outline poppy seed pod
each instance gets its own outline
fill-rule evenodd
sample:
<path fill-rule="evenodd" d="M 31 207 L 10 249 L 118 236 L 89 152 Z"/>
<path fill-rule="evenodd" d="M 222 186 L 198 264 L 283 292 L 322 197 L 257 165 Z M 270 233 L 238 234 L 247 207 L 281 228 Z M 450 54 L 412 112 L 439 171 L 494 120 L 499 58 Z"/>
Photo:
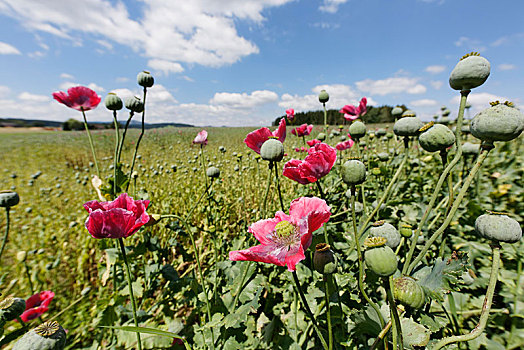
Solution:
<path fill-rule="evenodd" d="M 507 101 L 503 104 L 502 104 L 497 101 L 491 103 L 492 106 L 478 113 L 471 122 L 470 130 L 473 136 L 483 141 L 491 142 L 496 141 L 509 141 L 518 137 L 524 129 L 524 116 L 517 108 L 513 107 L 512 103 Z"/>
<path fill-rule="evenodd" d="M 414 116 L 404 116 L 395 122 L 393 128 L 393 132 L 398 136 L 409 137 L 418 136 L 420 128 L 424 127 L 424 124 L 418 117 Z"/>
<path fill-rule="evenodd" d="M 325 91 L 327 90 L 321 90 L 318 96 L 319 102 L 323 103 L 327 103 L 329 100 L 329 94 Z"/>
<path fill-rule="evenodd" d="M 400 243 L 401 236 L 397 230 L 394 226 L 388 223 L 383 220 L 375 222 L 372 226 L 369 231 L 370 237 L 383 237 L 387 239 L 386 245 L 393 249 L 397 248 Z"/>
<path fill-rule="evenodd" d="M 396 118 L 400 118 L 402 116 L 403 110 L 402 108 L 397 106 L 398 107 L 394 107 L 391 111 L 391 115 L 396 119 Z"/>
<path fill-rule="evenodd" d="M 2 190 L 4 191 L 0 191 L 0 207 L 2 207 L 9 208 L 18 204 L 20 199 L 18 194 L 16 192 L 9 190 Z"/>
<path fill-rule="evenodd" d="M 130 97 L 125 100 L 125 107 L 131 111 L 137 113 L 142 113 L 144 109 L 144 105 L 142 101 L 136 96 L 132 96 L 134 97 Z"/>
<path fill-rule="evenodd" d="M 109 110 L 115 111 L 120 110 L 123 108 L 123 103 L 121 99 L 114 93 L 109 93 L 106 97 L 104 101 L 105 107 Z"/>
<path fill-rule="evenodd" d="M 385 237 L 367 237 L 364 244 L 367 248 L 364 255 L 366 266 L 375 273 L 380 276 L 386 277 L 396 273 L 398 263 L 396 255 L 390 247 L 385 245 L 387 240 Z"/>
<path fill-rule="evenodd" d="M 356 159 L 352 159 L 345 162 L 342 166 L 342 178 L 345 183 L 349 185 L 354 186 L 360 184 L 364 182 L 366 178 L 366 168 L 364 163 Z"/>
<path fill-rule="evenodd" d="M 260 149 L 260 154 L 263 159 L 269 161 L 282 161 L 284 154 L 284 148 L 283 144 L 279 140 L 271 138 L 264 142 Z"/>
<path fill-rule="evenodd" d="M 335 272 L 337 266 L 336 259 L 333 252 L 330 248 L 329 244 L 324 243 L 320 243 L 316 245 L 313 260 L 313 265 L 316 271 L 322 274 L 331 274 Z"/>
<path fill-rule="evenodd" d="M 356 121 L 351 124 L 349 128 L 349 132 L 350 136 L 354 139 L 359 139 L 365 136 L 366 134 L 366 127 L 364 123 L 360 121 Z"/>
<path fill-rule="evenodd" d="M 480 145 L 478 144 L 474 144 L 469 142 L 465 142 L 462 146 L 462 149 L 464 156 L 477 155 L 479 154 L 480 149 Z"/>
<path fill-rule="evenodd" d="M 488 213 L 478 217 L 475 222 L 475 231 L 481 236 L 489 240 L 510 243 L 517 243 L 522 237 L 522 230 L 519 223 L 504 213 L 488 211 Z"/>
<path fill-rule="evenodd" d="M 327 138 L 326 137 L 325 133 L 320 133 L 317 135 L 317 139 L 321 141 L 323 141 Z"/>
<path fill-rule="evenodd" d="M 15 350 L 64 350 L 66 343 L 66 334 L 64 329 L 55 321 L 47 321 L 28 332 L 16 342 L 12 349 Z"/>
<path fill-rule="evenodd" d="M 425 294 L 421 286 L 411 277 L 407 276 L 403 276 L 394 279 L 393 294 L 395 299 L 404 305 L 408 306 L 412 308 L 417 309 L 423 306 L 425 302 Z"/>
<path fill-rule="evenodd" d="M 473 89 L 481 85 L 486 81 L 490 74 L 490 65 L 489 61 L 475 52 L 473 52 L 462 57 L 450 74 L 449 83 L 452 89 L 461 91 Z"/>
<path fill-rule="evenodd" d="M 413 232 L 412 226 L 408 224 L 401 224 L 399 228 L 399 231 L 400 235 L 406 238 L 410 238 L 412 236 Z"/>
<path fill-rule="evenodd" d="M 453 132 L 447 127 L 441 124 L 435 124 L 431 122 L 420 129 L 421 133 L 419 136 L 419 143 L 422 148 L 427 151 L 430 152 L 442 151 L 451 146 L 455 143 L 455 136 Z"/>
<path fill-rule="evenodd" d="M 18 298 L 8 297 L 0 302 L 0 318 L 5 319 L 3 320 L 9 321 L 13 320 L 20 316 L 26 309 L 26 304 L 24 299 Z"/>
<path fill-rule="evenodd" d="M 218 167 L 210 166 L 212 167 L 207 168 L 206 173 L 207 176 L 211 178 L 218 178 L 220 175 L 220 169 L 216 168 Z"/>
<path fill-rule="evenodd" d="M 154 84 L 154 79 L 150 72 L 146 71 L 141 71 L 143 72 L 138 73 L 137 77 L 137 81 L 138 85 L 148 88 L 152 87 Z"/>

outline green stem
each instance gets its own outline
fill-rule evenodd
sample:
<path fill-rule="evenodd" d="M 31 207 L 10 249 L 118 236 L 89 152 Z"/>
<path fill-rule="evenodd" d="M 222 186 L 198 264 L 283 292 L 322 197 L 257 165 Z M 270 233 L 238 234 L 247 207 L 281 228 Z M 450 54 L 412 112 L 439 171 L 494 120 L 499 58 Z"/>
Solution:
<path fill-rule="evenodd" d="M 133 316 L 135 327 L 139 327 L 138 321 L 137 314 L 136 302 L 134 297 L 132 284 L 131 273 L 129 265 L 127 259 L 123 238 L 119 238 L 119 243 L 122 255 L 126 269 L 126 274 L 129 290 L 132 306 Z M 140 333 L 136 331 L 137 338 L 138 350 L 142 349 Z"/>
<path fill-rule="evenodd" d="M 272 179 L 272 162 L 269 162 L 269 172 L 268 179 L 264 196 L 263 200 L 261 203 L 259 210 L 259 212 L 263 212 L 262 213 L 261 219 L 262 218 L 266 216 L 266 210 L 267 200 L 269 192 Z"/>
<path fill-rule="evenodd" d="M 473 340 L 482 334 L 486 326 L 490 311 L 493 297 L 498 277 L 498 272 L 500 264 L 500 245 L 492 245 L 492 264 L 490 277 L 481 313 L 479 322 L 475 328 L 470 333 L 462 335 L 448 337 L 441 340 L 433 347 L 433 350 L 437 350 L 449 344 Z"/>
<path fill-rule="evenodd" d="M 130 173 L 130 176 L 133 172 L 136 160 L 136 158 L 139 146 L 143 136 L 145 132 L 145 122 L 146 102 L 147 89 L 145 86 L 143 89 L 143 106 L 142 117 L 141 132 L 137 141 L 134 153 L 131 167 L 129 175 Z M 126 192 L 128 191 L 129 185 L 129 181 L 126 188 Z"/>
<path fill-rule="evenodd" d="M 323 347 L 325 350 L 329 350 L 329 348 L 319 328 L 315 318 L 308 304 L 304 294 L 301 287 L 296 271 L 293 271 L 292 273 L 295 284 L 298 292 L 300 296 L 301 301 L 305 311 L 309 318 L 310 318 L 316 332 L 321 342 Z"/>
<path fill-rule="evenodd" d="M 1 257 L 5 248 L 8 238 L 9 229 L 10 225 L 10 217 L 9 215 L 10 207 L 6 207 L 6 227 L 2 242 L 2 244 L 0 250 L 0 260 L 1 262 Z"/>
<path fill-rule="evenodd" d="M 326 139 L 328 137 L 327 122 L 327 112 L 325 103 L 323 103 L 324 119 L 324 131 Z"/>
<path fill-rule="evenodd" d="M 332 327 L 331 318 L 329 294 L 329 288 L 327 279 L 328 277 L 327 275 L 323 275 L 323 280 L 325 292 L 325 299 L 327 316 L 328 330 L 328 340 L 329 350 L 333 350 L 333 338 Z"/>
<path fill-rule="evenodd" d="M 394 350 L 398 349 L 397 346 L 397 336 L 398 338 L 398 342 L 401 349 L 403 349 L 403 340 L 401 324 L 396 304 L 394 300 L 392 291 L 393 289 L 393 276 L 388 277 L 384 278 L 384 286 L 386 290 L 387 298 L 390 308 L 392 324 L 393 348 Z"/>
<path fill-rule="evenodd" d="M 514 316 L 518 315 L 518 303 L 521 289 L 520 283 L 520 279 L 522 271 L 522 258 L 520 254 L 521 248 L 514 246 L 516 255 L 517 265 L 517 272 L 515 286 L 512 314 L 514 317 L 511 318 L 511 330 L 509 335 L 507 344 L 511 344 L 511 341 L 517 329 L 517 325 L 516 321 L 518 319 Z M 518 246 L 522 246 L 522 242 Z"/>
<path fill-rule="evenodd" d="M 276 162 L 272 162 L 274 166 L 274 170 L 275 174 L 276 184 L 278 192 L 278 193 L 281 209 L 284 213 L 285 212 L 285 208 L 283 202 L 280 186 L 278 172 L 278 163 Z"/>
<path fill-rule="evenodd" d="M 113 113 L 115 132 L 115 142 L 114 163 L 114 168 L 113 189 L 113 193 L 114 199 L 117 195 L 117 176 L 118 154 L 120 142 L 120 139 L 118 123 L 117 118 L 117 113 L 116 109 Z"/>
<path fill-rule="evenodd" d="M 29 268 L 26 261 L 23 262 L 25 269 L 26 277 L 27 277 L 31 293 L 31 295 L 35 294 L 35 291 L 32 283 L 31 276 L 29 270 Z"/>
<path fill-rule="evenodd" d="M 122 150 L 123 150 L 124 143 L 128 128 L 131 120 L 134 115 L 134 112 L 132 111 L 131 110 L 125 126 L 120 144 L 118 152 L 118 156 L 117 158 L 118 162 L 120 162 Z"/>
<path fill-rule="evenodd" d="M 363 282 L 364 274 L 364 262 L 363 255 L 360 244 L 359 237 L 356 224 L 355 201 L 355 186 L 352 186 L 351 191 L 351 207 L 353 227 L 355 245 L 357 249 L 358 263 L 359 272 L 358 279 L 358 285 L 361 293 L 365 300 L 372 306 L 376 313 L 379 319 L 381 327 L 383 328 L 385 323 L 383 317 L 377 304 L 370 299 L 366 292 L 364 288 Z"/>
<path fill-rule="evenodd" d="M 482 150 L 476 163 L 468 176 L 465 180 L 463 185 L 456 198 L 451 208 L 449 213 L 443 223 L 427 241 L 425 245 L 413 262 L 409 265 L 404 274 L 409 274 L 417 265 L 423 258 L 430 247 L 433 243 L 444 231 L 448 226 L 457 210 L 469 187 L 475 175 L 480 168 L 483 162 L 486 158 L 488 154 L 490 149 L 483 149 Z M 413 249 L 410 249 L 410 254 L 414 249 L 415 245 L 411 245 Z M 415 236 L 414 241 L 415 243 L 419 236 Z M 405 267 L 410 262 L 406 259 Z M 419 233 L 420 226 L 417 231 Z M 408 259 L 410 256 L 408 254 Z"/>
<path fill-rule="evenodd" d="M 315 183 L 319 192 L 321 199 L 325 200 L 325 195 L 319 182 L 319 180 L 318 180 L 316 181 L 315 182 Z"/>
<path fill-rule="evenodd" d="M 240 283 L 238 288 L 235 293 L 233 302 L 232 303 L 229 308 L 231 312 L 235 311 L 238 300 L 243 288 L 245 280 L 247 276 L 249 270 L 253 263 L 254 262 L 249 262 L 249 264 L 242 264 L 246 267 L 243 272 L 241 279 L 241 283 Z"/>
<path fill-rule="evenodd" d="M 100 179 L 100 173 L 97 159 L 91 134 L 89 130 L 85 113 L 85 112 L 82 106 L 81 109 L 84 121 L 84 125 L 86 130 L 92 153 L 93 158 L 94 160 L 95 166 L 97 173 L 97 175 Z"/>

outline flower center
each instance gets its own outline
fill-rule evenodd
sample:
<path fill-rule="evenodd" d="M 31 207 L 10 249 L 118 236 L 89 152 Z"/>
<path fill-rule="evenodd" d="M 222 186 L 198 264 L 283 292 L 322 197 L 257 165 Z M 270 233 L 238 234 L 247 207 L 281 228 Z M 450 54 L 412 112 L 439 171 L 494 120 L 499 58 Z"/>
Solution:
<path fill-rule="evenodd" d="M 289 246 L 297 242 L 298 232 L 297 227 L 288 221 L 284 220 L 276 224 L 274 231 L 271 236 L 272 240 L 276 243 L 283 246 Z"/>

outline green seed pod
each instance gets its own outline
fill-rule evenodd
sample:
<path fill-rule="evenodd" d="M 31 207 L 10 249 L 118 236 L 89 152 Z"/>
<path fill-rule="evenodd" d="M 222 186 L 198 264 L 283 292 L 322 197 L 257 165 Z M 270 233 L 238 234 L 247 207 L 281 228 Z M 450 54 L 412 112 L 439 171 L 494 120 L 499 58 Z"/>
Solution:
<path fill-rule="evenodd" d="M 154 79 L 150 73 L 151 72 L 145 71 L 141 71 L 143 72 L 138 73 L 137 77 L 137 81 L 138 85 L 148 88 L 152 87 L 154 84 Z"/>
<path fill-rule="evenodd" d="M 387 240 L 382 237 L 374 237 L 372 238 L 368 237 L 363 244 L 367 247 L 364 258 L 367 267 L 379 276 L 387 277 L 395 273 L 398 264 L 396 255 L 390 247 L 385 245 Z"/>
<path fill-rule="evenodd" d="M 121 99 L 114 93 L 109 93 L 106 97 L 104 103 L 107 109 L 110 110 L 114 111 L 121 110 L 123 107 L 123 103 Z"/>
<path fill-rule="evenodd" d="M 352 123 L 349 128 L 349 132 L 350 136 L 354 139 L 359 139 L 365 136 L 366 134 L 366 127 L 364 123 L 360 121 L 357 120 Z"/>
<path fill-rule="evenodd" d="M 0 318 L 5 319 L 3 320 L 9 321 L 13 320 L 20 316 L 25 310 L 26 306 L 25 300 L 20 298 L 7 297 L 0 302 Z"/>
<path fill-rule="evenodd" d="M 488 60 L 482 57 L 477 53 L 473 52 L 473 53 L 463 56 L 452 71 L 449 80 L 450 87 L 455 90 L 470 90 L 481 85 L 486 81 L 490 74 L 490 64 Z"/>
<path fill-rule="evenodd" d="M 467 124 L 463 125 L 461 128 L 461 132 L 465 134 L 469 134 L 470 132 L 470 126 Z"/>
<path fill-rule="evenodd" d="M 375 134 L 378 138 L 379 137 L 385 136 L 387 132 L 386 129 L 382 128 L 381 128 L 379 129 L 375 132 Z"/>
<path fill-rule="evenodd" d="M 412 236 L 413 232 L 412 226 L 404 223 L 400 225 L 399 230 L 400 235 L 406 238 L 410 238 Z"/>
<path fill-rule="evenodd" d="M 419 130 L 422 132 L 419 136 L 419 143 L 421 147 L 425 150 L 429 152 L 434 152 L 444 150 L 451 146 L 455 143 L 455 136 L 451 130 L 447 127 L 441 124 L 435 124 L 431 122 Z"/>
<path fill-rule="evenodd" d="M 328 244 L 324 243 L 318 243 L 316 247 L 313 259 L 313 265 L 316 271 L 322 274 L 331 274 L 335 272 L 337 265 L 336 259 L 333 252 Z"/>
<path fill-rule="evenodd" d="M 449 116 L 451 112 L 450 111 L 450 110 L 446 108 L 446 109 L 442 111 L 442 115 L 445 117 Z"/>
<path fill-rule="evenodd" d="M 342 142 L 346 140 L 348 138 L 344 135 L 343 135 L 341 136 L 340 136 L 339 140 Z"/>
<path fill-rule="evenodd" d="M 220 175 L 220 169 L 216 168 L 218 167 L 210 166 L 206 171 L 206 175 L 211 178 L 218 178 Z"/>
<path fill-rule="evenodd" d="M 366 168 L 363 162 L 359 160 L 355 159 L 351 159 L 347 161 L 342 165 L 342 178 L 345 183 L 349 185 L 354 186 L 360 184 L 364 182 L 366 178 Z"/>
<path fill-rule="evenodd" d="M 279 140 L 275 139 L 269 139 L 264 142 L 260 150 L 260 154 L 263 159 L 269 161 L 282 161 L 284 154 L 284 146 Z"/>
<path fill-rule="evenodd" d="M 325 133 L 320 133 L 317 135 L 317 139 L 321 141 L 323 141 L 327 138 L 326 137 Z"/>
<path fill-rule="evenodd" d="M 494 212 L 488 211 L 488 213 L 478 217 L 475 222 L 475 231 L 481 236 L 489 240 L 510 243 L 517 243 L 522 237 L 522 230 L 519 223 L 515 220 L 511 218 L 504 213 Z"/>
<path fill-rule="evenodd" d="M 416 112 L 412 110 L 409 109 L 407 110 L 402 113 L 402 117 L 416 117 Z"/>
<path fill-rule="evenodd" d="M 3 190 L 1 191 L 0 192 L 0 207 L 10 208 L 11 207 L 16 206 L 19 202 L 20 199 L 18 193 L 15 192 L 10 190 Z"/>
<path fill-rule="evenodd" d="M 403 117 L 396 121 L 393 127 L 393 131 L 397 136 L 401 136 L 405 137 L 408 136 L 410 137 L 419 135 L 419 130 L 425 125 L 419 118 L 414 116 L 409 117 Z"/>
<path fill-rule="evenodd" d="M 512 103 L 508 102 L 501 104 L 497 101 L 491 103 L 492 106 L 478 113 L 473 119 L 470 127 L 472 135 L 481 140 L 489 142 L 498 141 L 509 141 L 518 137 L 524 129 L 524 115 L 516 108 L 514 108 Z"/>
<path fill-rule="evenodd" d="M 444 125 L 449 125 L 451 122 L 450 118 L 446 117 L 442 117 L 440 120 L 440 123 Z"/>
<path fill-rule="evenodd" d="M 134 97 L 127 98 L 125 101 L 125 107 L 131 111 L 137 113 L 142 113 L 144 109 L 144 105 L 142 101 L 136 96 L 132 96 Z"/>
<path fill-rule="evenodd" d="M 23 262 L 26 261 L 27 256 L 27 252 L 25 251 L 20 251 L 16 254 L 16 258 L 19 262 Z"/>
<path fill-rule="evenodd" d="M 391 115 L 396 119 L 401 117 L 403 113 L 404 112 L 402 108 L 397 106 L 398 107 L 394 107 L 391 111 Z"/>
<path fill-rule="evenodd" d="M 387 239 L 386 245 L 393 249 L 397 248 L 400 243 L 401 237 L 399 233 L 396 228 L 392 225 L 388 223 L 383 220 L 373 223 L 369 231 L 370 237 L 383 237 Z"/>
<path fill-rule="evenodd" d="M 319 102 L 323 103 L 323 104 L 328 102 L 329 100 L 329 94 L 325 91 L 327 90 L 321 90 L 318 97 L 319 101 Z"/>
<path fill-rule="evenodd" d="M 15 343 L 12 349 L 15 350 L 64 350 L 66 343 L 66 334 L 64 329 L 55 321 L 47 321 L 27 333 Z"/>
<path fill-rule="evenodd" d="M 388 160 L 389 160 L 389 154 L 386 152 L 381 152 L 377 154 L 377 156 L 379 159 L 379 160 L 384 162 Z"/>
<path fill-rule="evenodd" d="M 421 286 L 411 277 L 406 276 L 402 276 L 394 279 L 394 283 L 393 294 L 395 299 L 404 305 L 408 306 L 412 308 L 417 309 L 423 306 L 425 302 L 425 294 Z"/>
<path fill-rule="evenodd" d="M 462 151 L 464 155 L 464 156 L 477 155 L 479 154 L 480 149 L 480 145 L 478 144 L 474 144 L 469 142 L 465 142 L 462 146 Z"/>

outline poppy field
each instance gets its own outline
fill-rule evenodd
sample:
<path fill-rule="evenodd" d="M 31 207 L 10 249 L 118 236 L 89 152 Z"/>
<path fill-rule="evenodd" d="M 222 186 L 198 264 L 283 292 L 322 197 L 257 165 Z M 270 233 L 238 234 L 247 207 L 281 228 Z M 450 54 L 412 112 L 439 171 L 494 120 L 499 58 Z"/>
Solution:
<path fill-rule="evenodd" d="M 358 105 L 330 106 L 328 90 L 319 93 L 319 109 L 340 108 L 340 125 L 294 125 L 294 109 L 289 109 L 274 128 L 166 128 L 146 130 L 148 89 L 156 82 L 149 72 L 140 72 L 136 79 L 144 95 L 122 101 L 115 93 L 101 97 L 85 86 L 53 94 L 54 99 L 82 117 L 87 130 L 0 134 L 0 260 L 0 348 L 11 349 L 419 349 L 515 349 L 524 348 L 522 219 L 524 215 L 523 113 L 510 101 L 494 101 L 475 116 L 469 116 L 468 94 L 490 76 L 490 62 L 474 52 L 463 57 L 450 74 L 449 85 L 461 98 L 457 112 L 443 107 L 432 123 L 420 120 L 414 110 L 398 107 L 391 109 L 396 122 L 385 125 L 364 124 L 368 101 L 363 97 Z M 114 130 L 88 130 L 89 109 L 105 108 Z M 142 123 L 142 129 L 128 128 L 133 117 Z"/>

